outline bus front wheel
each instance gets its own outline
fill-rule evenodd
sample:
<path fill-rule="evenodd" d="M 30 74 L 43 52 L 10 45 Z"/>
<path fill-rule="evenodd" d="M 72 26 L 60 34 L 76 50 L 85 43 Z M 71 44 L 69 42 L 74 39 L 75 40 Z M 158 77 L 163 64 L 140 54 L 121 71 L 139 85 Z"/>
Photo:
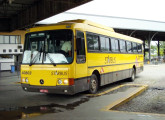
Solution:
<path fill-rule="evenodd" d="M 89 93 L 94 94 L 97 92 L 98 88 L 98 79 L 96 75 L 94 74 L 93 73 L 90 79 L 89 89 Z"/>

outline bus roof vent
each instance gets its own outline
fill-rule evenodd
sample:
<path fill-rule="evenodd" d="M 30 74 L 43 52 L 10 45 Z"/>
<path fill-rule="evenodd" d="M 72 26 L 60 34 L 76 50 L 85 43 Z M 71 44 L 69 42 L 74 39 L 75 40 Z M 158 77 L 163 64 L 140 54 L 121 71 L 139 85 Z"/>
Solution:
<path fill-rule="evenodd" d="M 114 32 L 114 29 L 100 24 L 92 22 L 92 21 L 85 20 L 81 19 L 76 19 L 78 20 L 70 20 L 59 22 L 60 23 L 82 23 L 87 24 L 91 26 L 92 26 L 103 29 L 108 30 L 112 32 Z"/>

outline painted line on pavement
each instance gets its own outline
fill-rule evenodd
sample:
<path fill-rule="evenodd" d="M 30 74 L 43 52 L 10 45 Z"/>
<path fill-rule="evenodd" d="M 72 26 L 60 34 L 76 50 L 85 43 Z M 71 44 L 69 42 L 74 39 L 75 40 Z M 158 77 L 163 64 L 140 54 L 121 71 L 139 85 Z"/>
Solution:
<path fill-rule="evenodd" d="M 11 83 L 14 84 L 21 84 L 21 82 L 13 82 L 15 83 Z"/>
<path fill-rule="evenodd" d="M 125 113 L 133 114 L 142 115 L 156 116 L 165 117 L 165 114 L 154 113 L 150 113 L 136 112 L 121 111 L 113 110 L 113 109 L 118 107 L 123 104 L 131 100 L 143 92 L 148 88 L 148 85 L 144 85 L 136 84 L 137 85 L 133 84 L 130 84 L 128 85 L 141 86 L 140 88 L 133 92 L 129 95 L 127 97 L 126 96 L 124 100 L 124 98 L 114 102 L 114 103 L 111 104 L 100 110 L 103 111 L 108 111 L 112 112 Z"/>
<path fill-rule="evenodd" d="M 132 114 L 141 115 L 145 115 L 152 116 L 150 115 L 155 116 L 165 117 L 165 114 L 153 113 L 148 113 L 138 112 L 134 112 L 122 111 L 112 110 L 108 110 L 111 112 L 125 113 Z"/>
<path fill-rule="evenodd" d="M 108 111 L 118 107 L 123 104 L 131 100 L 143 92 L 148 88 L 148 85 L 144 85 L 134 84 L 126 84 L 129 86 L 136 86 L 140 87 L 138 88 L 134 91 L 132 92 L 128 95 L 110 104 L 104 108 L 100 109 L 103 111 Z"/>
<path fill-rule="evenodd" d="M 120 85 L 118 86 L 113 88 L 100 93 L 96 94 L 88 94 L 88 96 L 96 97 L 99 96 L 103 95 L 115 90 L 125 86 L 126 85 Z"/>
<path fill-rule="evenodd" d="M 146 85 L 138 84 L 123 84 L 125 85 L 120 85 L 118 86 L 107 90 L 97 94 L 89 94 L 86 96 L 90 96 L 95 97 L 100 96 L 106 94 L 110 92 L 118 89 L 125 86 L 130 86 L 137 87 L 144 86 Z"/>
<path fill-rule="evenodd" d="M 151 113 L 135 112 L 121 111 L 113 110 L 113 109 L 118 107 L 123 104 L 131 100 L 142 93 L 143 92 L 148 88 L 148 85 L 136 84 L 127 84 L 123 85 L 120 85 L 111 89 L 105 91 L 98 94 L 89 94 L 89 96 L 100 96 L 108 93 L 115 90 L 125 86 L 126 86 L 141 87 L 139 88 L 135 91 L 134 91 L 124 98 L 118 100 L 113 103 L 109 104 L 109 105 L 104 107 L 104 108 L 101 109 L 101 111 L 107 111 L 112 112 L 125 113 L 132 114 L 143 115 L 147 115 L 152 116 L 150 115 L 156 116 L 165 117 L 165 114 Z"/>

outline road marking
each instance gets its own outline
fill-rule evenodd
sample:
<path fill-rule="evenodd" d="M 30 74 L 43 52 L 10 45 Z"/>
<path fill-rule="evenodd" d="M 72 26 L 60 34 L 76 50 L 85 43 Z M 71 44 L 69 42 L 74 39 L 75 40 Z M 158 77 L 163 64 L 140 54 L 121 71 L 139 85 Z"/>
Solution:
<path fill-rule="evenodd" d="M 87 94 L 90 96 L 95 96 L 93 97 L 98 96 L 100 96 L 108 93 L 115 90 L 125 86 L 130 86 L 137 87 L 135 86 L 139 87 L 139 88 L 123 98 L 120 99 L 108 105 L 101 109 L 101 111 L 107 111 L 111 112 L 126 113 L 132 114 L 143 115 L 147 115 L 152 116 L 150 115 L 156 116 L 165 117 L 165 114 L 151 113 L 135 112 L 122 111 L 112 110 L 117 107 L 118 107 L 123 104 L 131 100 L 142 93 L 143 92 L 148 88 L 148 85 L 136 84 L 127 84 L 123 85 L 120 85 L 111 89 L 105 91 L 98 94 Z"/>
<path fill-rule="evenodd" d="M 126 85 L 120 85 L 118 86 L 113 88 L 100 93 L 96 94 L 88 94 L 88 96 L 96 97 L 99 96 L 103 95 L 115 90 L 120 88 Z"/>
<path fill-rule="evenodd" d="M 148 85 L 144 85 L 134 84 L 127 84 L 123 86 L 137 86 L 140 88 L 136 88 L 138 89 L 132 92 L 128 95 L 120 99 L 119 99 L 116 101 L 101 109 L 103 111 L 108 111 L 118 107 L 123 104 L 129 101 L 137 96 L 143 92 L 148 88 Z"/>
<path fill-rule="evenodd" d="M 122 111 L 112 110 L 108 110 L 112 112 L 125 113 L 133 114 L 142 115 L 147 115 L 151 116 L 152 115 L 156 116 L 165 117 L 165 114 L 152 113 L 148 113 L 138 112 L 134 112 Z"/>
<path fill-rule="evenodd" d="M 161 65 L 149 65 L 149 67 L 159 67 Z"/>
<path fill-rule="evenodd" d="M 113 109 L 118 107 L 123 104 L 131 100 L 143 92 L 148 88 L 148 85 L 143 85 L 135 91 L 130 94 L 129 95 L 124 98 L 126 99 L 123 98 L 118 100 L 102 109 L 100 110 L 103 111 L 107 111 L 125 113 L 133 114 L 142 115 L 147 115 L 151 116 L 152 115 L 156 116 L 165 117 L 165 114 L 151 113 L 136 112 L 121 111 L 113 110 Z M 140 86 L 140 84 L 138 85 L 137 83 L 135 86 L 137 85 Z M 132 85 L 134 85 L 133 83 Z"/>
<path fill-rule="evenodd" d="M 14 84 L 21 84 L 21 82 L 14 82 Z"/>
<path fill-rule="evenodd" d="M 105 91 L 97 94 L 88 94 L 88 96 L 96 97 L 99 96 L 103 95 L 115 90 L 125 86 L 129 86 L 138 87 L 142 86 L 146 86 L 148 85 L 136 84 L 123 84 L 125 85 L 120 85 L 118 86 Z"/>

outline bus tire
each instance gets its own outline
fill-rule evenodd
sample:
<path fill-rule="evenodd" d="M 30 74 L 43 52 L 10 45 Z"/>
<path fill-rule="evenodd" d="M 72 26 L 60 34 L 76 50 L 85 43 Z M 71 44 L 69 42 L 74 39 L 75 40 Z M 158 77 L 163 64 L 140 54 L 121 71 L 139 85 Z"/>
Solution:
<path fill-rule="evenodd" d="M 134 68 L 132 68 L 132 73 L 130 78 L 129 79 L 130 82 L 133 82 L 134 81 L 136 76 L 136 72 Z"/>
<path fill-rule="evenodd" d="M 94 74 L 93 73 L 90 79 L 89 90 L 90 95 L 91 94 L 95 94 L 97 92 L 98 88 L 98 79 L 96 75 Z"/>

